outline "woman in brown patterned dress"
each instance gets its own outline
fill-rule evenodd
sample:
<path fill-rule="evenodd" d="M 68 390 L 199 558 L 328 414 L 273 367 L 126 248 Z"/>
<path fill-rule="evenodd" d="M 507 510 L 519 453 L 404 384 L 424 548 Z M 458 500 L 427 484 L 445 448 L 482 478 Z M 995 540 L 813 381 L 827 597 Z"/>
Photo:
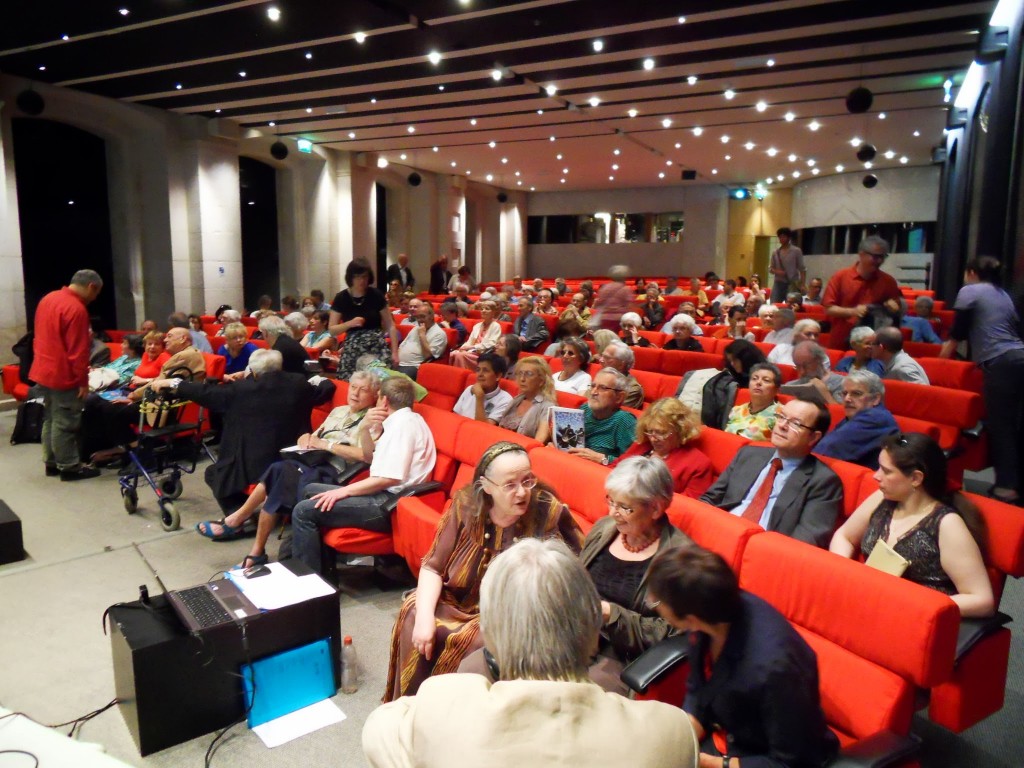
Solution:
<path fill-rule="evenodd" d="M 423 559 L 417 590 L 405 599 L 394 628 L 385 701 L 416 693 L 420 684 L 431 675 L 455 672 L 465 656 L 483 646 L 479 630 L 479 589 L 481 580 L 492 559 L 523 537 L 560 538 L 577 554 L 581 549 L 584 536 L 567 508 L 548 490 L 536 483 L 525 448 L 512 442 L 498 442 L 486 451 L 476 467 L 472 484 L 458 492 L 440 522 L 432 547 Z"/>

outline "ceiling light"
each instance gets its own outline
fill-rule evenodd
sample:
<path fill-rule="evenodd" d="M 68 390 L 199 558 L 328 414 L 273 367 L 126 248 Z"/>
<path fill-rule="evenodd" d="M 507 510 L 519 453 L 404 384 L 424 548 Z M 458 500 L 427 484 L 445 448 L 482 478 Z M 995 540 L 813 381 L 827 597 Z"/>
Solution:
<path fill-rule="evenodd" d="M 677 21 L 680 25 L 686 23 L 686 17 L 684 16 L 680 16 Z"/>
<path fill-rule="evenodd" d="M 690 75 L 687 79 L 687 83 L 691 86 L 695 85 L 698 81 L 698 77 L 694 75 Z"/>
<path fill-rule="evenodd" d="M 370 102 L 371 104 L 375 104 L 377 103 L 377 99 L 375 98 L 371 98 Z"/>
<path fill-rule="evenodd" d="M 900 164 L 906 164 L 909 162 L 909 158 L 906 156 L 901 156 L 899 160 Z"/>
<path fill-rule="evenodd" d="M 556 137 L 552 135 L 552 136 L 549 137 L 549 141 L 551 142 L 555 142 L 556 141 Z"/>
<path fill-rule="evenodd" d="M 627 111 L 627 113 L 630 118 L 635 118 L 638 114 L 638 110 L 634 108 L 633 108 Z"/>
<path fill-rule="evenodd" d="M 895 157 L 895 153 L 893 150 L 889 150 L 884 153 L 885 158 L 890 160 L 894 158 Z"/>
<path fill-rule="evenodd" d="M 850 142 L 851 146 L 855 148 L 861 146 L 859 145 L 863 142 L 862 141 L 859 137 L 855 137 L 850 140 Z"/>
<path fill-rule="evenodd" d="M 793 178 L 800 178 L 801 174 L 800 171 L 793 171 L 791 175 L 792 175 Z"/>
<path fill-rule="evenodd" d="M 411 134 L 415 132 L 415 127 L 410 125 L 410 126 L 407 127 L 407 132 Z"/>
<path fill-rule="evenodd" d="M 436 65 L 440 63 L 442 59 L 441 55 L 437 50 L 433 50 L 428 53 L 427 58 L 431 64 Z"/>
<path fill-rule="evenodd" d="M 784 116 L 784 119 L 788 122 L 792 122 L 795 118 L 795 114 L 791 112 L 787 112 Z"/>
<path fill-rule="evenodd" d="M 313 57 L 313 56 L 312 52 L 307 52 L 305 53 L 305 57 L 307 60 L 311 60 Z"/>
<path fill-rule="evenodd" d="M 42 65 L 38 67 L 39 71 L 44 71 L 46 70 L 46 66 L 44 65 Z"/>
<path fill-rule="evenodd" d="M 544 110 L 542 109 L 538 109 L 537 112 L 538 115 L 542 115 L 544 114 Z"/>
<path fill-rule="evenodd" d="M 247 72 L 245 71 L 239 71 L 238 73 L 240 77 L 244 78 L 247 76 Z"/>
<path fill-rule="evenodd" d="M 808 124 L 808 128 L 812 131 L 817 131 L 821 127 L 819 121 L 813 120 Z"/>
<path fill-rule="evenodd" d="M 468 168 L 465 172 L 466 175 L 471 175 L 471 170 L 468 170 Z"/>
<path fill-rule="evenodd" d="M 472 126 L 476 126 L 477 124 L 477 119 L 474 118 L 470 120 L 471 127 Z"/>
<path fill-rule="evenodd" d="M 711 172 L 713 175 L 717 175 L 718 174 L 718 170 L 715 168 L 714 167 L 711 171 Z"/>
<path fill-rule="evenodd" d="M 601 103 L 599 98 L 595 96 L 596 97 L 591 97 L 588 102 L 591 107 L 597 107 Z"/>
<path fill-rule="evenodd" d="M 878 119 L 883 120 L 885 120 L 887 116 L 885 112 L 880 112 L 878 115 Z"/>
<path fill-rule="evenodd" d="M 613 150 L 613 154 L 617 156 L 621 154 L 621 150 L 617 148 L 616 148 L 614 149 Z"/>
<path fill-rule="evenodd" d="M 356 137 L 356 133 L 354 132 L 349 132 L 348 137 L 351 139 L 355 139 Z"/>
<path fill-rule="evenodd" d="M 869 161 L 864 163 L 864 168 L 866 169 L 870 169 L 873 167 L 873 163 Z"/>
<path fill-rule="evenodd" d="M 593 41 L 592 45 L 594 52 L 602 52 L 604 45 L 602 40 L 598 39 Z"/>
<path fill-rule="evenodd" d="M 530 190 L 532 192 L 536 191 L 536 189 L 533 185 L 532 187 L 531 185 Z"/>
<path fill-rule="evenodd" d="M 656 61 L 652 58 L 646 58 L 643 62 L 643 68 L 648 71 L 653 70 Z"/>
<path fill-rule="evenodd" d="M 496 147 L 496 142 L 492 140 L 488 144 L 489 147 L 493 149 L 494 148 Z"/>
<path fill-rule="evenodd" d="M 774 59 L 770 58 L 766 60 L 766 66 L 769 67 L 773 67 L 776 63 Z"/>
<path fill-rule="evenodd" d="M 671 160 L 667 160 L 666 163 L 667 166 L 671 167 L 673 163 L 672 162 Z"/>
<path fill-rule="evenodd" d="M 698 137 L 702 135 L 703 131 L 702 127 L 698 126 L 695 126 L 692 130 L 693 135 Z"/>
<path fill-rule="evenodd" d="M 613 176 L 609 176 L 609 181 L 614 181 L 615 177 Z"/>
<path fill-rule="evenodd" d="M 681 143 L 677 142 L 673 145 L 676 149 L 680 149 L 681 147 Z"/>
<path fill-rule="evenodd" d="M 812 169 L 811 173 L 816 176 L 817 175 L 820 173 L 820 169 L 819 169 L 816 167 Z"/>
<path fill-rule="evenodd" d="M 450 164 L 450 166 L 454 168 L 457 167 L 457 163 L 455 161 L 451 161 Z"/>
<path fill-rule="evenodd" d="M 770 176 L 765 179 L 766 183 L 769 184 L 773 183 L 773 178 Z"/>
<path fill-rule="evenodd" d="M 179 83 L 175 85 L 175 89 L 177 90 L 181 90 L 183 86 L 181 86 L 183 85 Z"/>
<path fill-rule="evenodd" d="M 438 88 L 439 91 L 443 91 L 445 90 L 445 86 L 443 85 L 439 85 Z"/>
<path fill-rule="evenodd" d="M 807 160 L 807 165 L 812 168 L 816 165 L 816 161 L 812 158 Z"/>
<path fill-rule="evenodd" d="M 566 179 L 565 178 L 561 178 L 559 182 L 563 184 L 566 183 Z"/>
<path fill-rule="evenodd" d="M 500 159 L 502 164 L 507 164 L 508 162 L 508 161 L 507 157 L 504 157 Z"/>
<path fill-rule="evenodd" d="M 753 142 L 749 141 L 744 144 L 745 148 L 749 151 L 753 149 L 756 145 Z"/>
<path fill-rule="evenodd" d="M 569 170 L 568 168 L 563 168 L 562 171 L 563 175 L 564 175 L 568 174 Z"/>
<path fill-rule="evenodd" d="M 724 158 L 726 161 L 730 161 L 731 159 L 731 155 L 728 154 L 724 156 Z"/>
<path fill-rule="evenodd" d="M 720 139 L 722 143 L 727 143 L 730 141 L 730 137 L 727 135 L 721 135 Z"/>
<path fill-rule="evenodd" d="M 669 118 L 664 118 L 661 122 L 662 126 L 665 128 L 669 128 L 672 124 L 672 120 Z"/>
<path fill-rule="evenodd" d="M 798 159 L 796 155 L 791 153 L 790 155 L 789 153 L 788 158 L 787 158 L 789 162 L 794 162 Z"/>
<path fill-rule="evenodd" d="M 363 44 L 367 37 L 365 33 L 361 31 L 359 31 L 354 34 L 355 41 L 359 44 Z"/>
<path fill-rule="evenodd" d="M 777 156 L 776 155 L 778 151 L 775 147 L 770 147 L 766 150 L 766 154 L 771 157 Z"/>
<path fill-rule="evenodd" d="M 280 20 L 281 16 L 281 11 L 276 6 L 272 6 L 266 9 L 266 14 L 270 20 L 276 22 Z"/>
<path fill-rule="evenodd" d="M 272 127 L 276 126 L 276 122 L 272 121 L 267 124 L 271 127 Z"/>
<path fill-rule="evenodd" d="M 548 96 L 554 96 L 557 92 L 557 86 L 553 84 L 546 85 L 545 91 Z"/>
<path fill-rule="evenodd" d="M 120 15 L 124 16 L 128 16 L 130 12 L 128 8 L 121 7 L 118 11 Z"/>
<path fill-rule="evenodd" d="M 377 168 L 383 169 L 387 167 L 389 163 L 387 159 L 383 157 L 379 157 L 377 160 Z"/>
<path fill-rule="evenodd" d="M 221 113 L 222 110 L 220 108 L 216 108 L 218 109 L 215 109 L 215 113 Z"/>
<path fill-rule="evenodd" d="M 439 152 L 439 147 L 437 146 L 433 146 L 432 149 L 433 152 Z"/>
<path fill-rule="evenodd" d="M 665 177 L 665 173 L 663 172 L 659 172 L 658 176 L 660 179 L 664 179 Z"/>
<path fill-rule="evenodd" d="M 499 69 L 493 69 L 491 72 L 491 78 L 496 81 L 500 81 L 502 78 L 502 71 Z"/>
<path fill-rule="evenodd" d="M 844 167 L 841 163 L 835 166 L 835 168 L 836 172 L 840 173 L 844 171 Z"/>
<path fill-rule="evenodd" d="M 517 177 L 521 176 L 521 175 L 520 171 L 515 171 L 514 175 Z"/>
<path fill-rule="evenodd" d="M 612 164 L 611 169 L 612 167 L 612 170 L 616 171 L 619 169 L 619 165 L 617 164 Z"/>
<path fill-rule="evenodd" d="M 516 182 L 518 186 L 520 186 L 524 183 L 520 180 L 519 180 Z"/>
<path fill-rule="evenodd" d="M 401 161 L 402 160 L 406 160 L 407 159 L 407 155 L 404 153 L 403 152 L 400 156 Z"/>
<path fill-rule="evenodd" d="M 913 136 L 915 137 L 919 137 L 920 135 L 920 131 L 916 130 L 913 132 Z"/>
<path fill-rule="evenodd" d="M 487 174 L 485 178 L 489 182 L 493 180 L 493 175 L 491 174 Z"/>
<path fill-rule="evenodd" d="M 723 94 L 726 100 L 731 100 L 737 95 L 733 89 L 726 89 Z"/>
<path fill-rule="evenodd" d="M 756 110 L 759 112 L 765 112 L 768 106 L 765 101 L 758 101 L 755 106 Z"/>
<path fill-rule="evenodd" d="M 556 155 L 556 160 L 561 160 L 563 159 L 563 155 L 560 153 Z"/>
<path fill-rule="evenodd" d="M 776 177 L 776 180 L 781 182 L 782 181 L 784 180 L 784 176 L 782 174 L 778 174 Z"/>

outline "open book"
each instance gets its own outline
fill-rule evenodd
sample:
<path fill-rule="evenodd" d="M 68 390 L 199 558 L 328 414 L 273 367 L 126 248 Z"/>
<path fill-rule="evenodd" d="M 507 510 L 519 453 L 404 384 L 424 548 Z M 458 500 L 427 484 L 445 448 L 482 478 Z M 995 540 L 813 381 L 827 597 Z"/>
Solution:
<path fill-rule="evenodd" d="M 902 575 L 910 564 L 908 560 L 898 553 L 884 540 L 878 539 L 870 555 L 865 562 L 866 565 L 898 577 Z"/>
<path fill-rule="evenodd" d="M 554 446 L 563 451 L 576 447 L 585 447 L 585 438 L 584 417 L 582 411 L 573 408 L 553 407 L 550 412 L 552 437 Z"/>

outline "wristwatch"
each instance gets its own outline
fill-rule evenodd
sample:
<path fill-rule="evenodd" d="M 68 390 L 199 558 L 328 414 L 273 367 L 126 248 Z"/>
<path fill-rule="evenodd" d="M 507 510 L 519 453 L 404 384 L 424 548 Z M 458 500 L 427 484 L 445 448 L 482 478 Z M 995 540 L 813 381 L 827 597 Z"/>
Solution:
<path fill-rule="evenodd" d="M 607 466 L 611 463 L 611 457 L 608 455 L 603 455 L 601 462 L 602 465 Z"/>
<path fill-rule="evenodd" d="M 727 753 L 723 758 L 722 768 L 730 768 L 731 758 Z"/>

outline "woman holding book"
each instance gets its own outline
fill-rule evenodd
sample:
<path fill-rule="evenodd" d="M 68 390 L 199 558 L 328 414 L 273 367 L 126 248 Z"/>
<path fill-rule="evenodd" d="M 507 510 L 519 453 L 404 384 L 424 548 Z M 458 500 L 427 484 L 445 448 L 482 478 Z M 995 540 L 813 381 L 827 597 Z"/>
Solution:
<path fill-rule="evenodd" d="M 984 526 L 976 509 L 959 493 L 948 493 L 946 486 L 946 459 L 939 445 L 926 435 L 915 433 L 898 433 L 885 439 L 879 457 L 879 469 L 874 476 L 880 489 L 866 499 L 835 534 L 830 545 L 830 551 L 853 558 L 858 548 L 870 566 L 885 560 L 883 570 L 891 572 L 902 570 L 902 577 L 948 594 L 958 606 L 963 617 L 986 617 L 995 611 L 995 600 L 983 560 Z"/>

